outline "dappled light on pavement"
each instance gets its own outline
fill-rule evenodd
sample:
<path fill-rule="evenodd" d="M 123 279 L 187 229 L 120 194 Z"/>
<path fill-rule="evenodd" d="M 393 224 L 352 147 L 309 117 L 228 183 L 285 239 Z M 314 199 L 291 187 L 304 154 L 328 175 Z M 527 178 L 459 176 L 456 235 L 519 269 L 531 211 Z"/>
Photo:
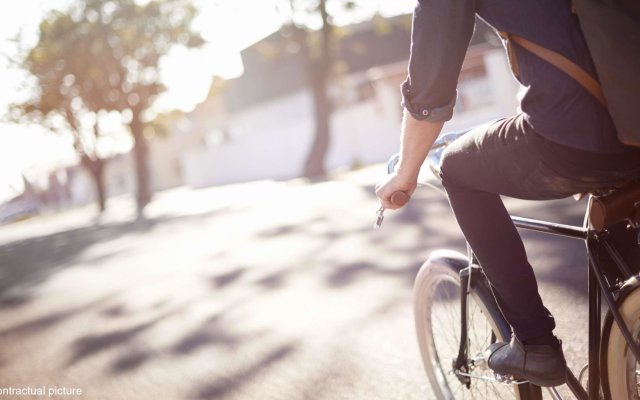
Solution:
<path fill-rule="evenodd" d="M 82 388 L 87 398 L 166 399 L 246 399 L 257 398 L 318 399 L 429 398 L 431 392 L 421 364 L 414 334 L 411 305 L 411 287 L 418 268 L 433 248 L 465 249 L 445 199 L 430 189 L 419 189 L 406 210 L 388 213 L 382 230 L 371 230 L 377 207 L 372 186 L 385 169 L 379 166 L 336 176 L 334 180 L 310 184 L 300 180 L 285 182 L 264 181 L 198 190 L 179 189 L 159 194 L 147 210 L 147 220 L 132 220 L 132 207 L 126 198 L 112 199 L 108 213 L 96 222 L 82 209 L 5 226 L 0 233 L 0 386 L 53 385 Z M 584 265 L 564 265 L 578 260 L 573 242 L 559 244 L 536 235 L 528 235 L 532 261 L 541 280 L 542 295 L 556 314 L 560 332 L 570 342 L 568 351 L 571 364 L 581 363 L 571 355 L 584 350 L 586 338 L 572 324 L 585 324 L 580 313 L 564 314 L 562 303 L 584 304 Z M 547 211 L 548 218 L 579 218 L 582 205 L 557 201 Z M 532 203 L 513 202 L 512 207 L 532 216 L 542 208 L 532 208 Z"/>

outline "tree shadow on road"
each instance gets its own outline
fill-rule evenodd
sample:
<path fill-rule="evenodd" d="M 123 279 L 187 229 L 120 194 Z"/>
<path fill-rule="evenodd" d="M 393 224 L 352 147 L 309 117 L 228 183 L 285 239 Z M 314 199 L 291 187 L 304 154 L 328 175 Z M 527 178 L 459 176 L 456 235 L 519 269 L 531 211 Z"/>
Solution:
<path fill-rule="evenodd" d="M 233 392 L 240 389 L 244 385 L 254 379 L 270 367 L 282 361 L 294 353 L 297 347 L 295 344 L 284 344 L 270 351 L 252 364 L 237 371 L 230 375 L 221 377 L 209 384 L 207 384 L 196 392 L 194 397 L 198 399 L 213 399 L 220 398 Z"/>
<path fill-rule="evenodd" d="M 140 340 L 136 343 L 130 343 L 139 335 L 144 333 L 170 317 L 185 312 L 191 306 L 198 302 L 197 300 L 183 304 L 154 318 L 147 322 L 124 329 L 109 332 L 104 334 L 86 336 L 77 340 L 73 345 L 75 353 L 71 360 L 70 364 L 88 356 L 108 350 L 114 347 L 127 345 L 125 353 L 112 362 L 108 370 L 112 374 L 117 375 L 130 372 L 141 367 L 155 357 L 183 357 L 191 355 L 211 347 L 217 346 L 228 351 L 234 351 L 244 343 L 264 334 L 264 331 L 244 332 L 236 332 L 225 319 L 226 314 L 248 299 L 241 299 L 227 306 L 223 311 L 213 314 L 192 330 L 178 330 L 184 333 L 181 337 L 171 344 L 165 346 L 152 348 L 146 345 Z"/>
<path fill-rule="evenodd" d="M 367 277 L 394 278 L 399 279 L 406 282 L 407 286 L 411 286 L 420 267 L 423 263 L 419 261 L 400 268 L 387 268 L 368 262 L 359 262 L 348 264 L 337 264 L 326 277 L 326 281 L 327 285 L 333 288 L 342 288 L 352 284 L 358 283 Z"/>
<path fill-rule="evenodd" d="M 109 301 L 117 294 L 110 294 L 83 305 L 74 307 L 59 311 L 49 313 L 45 315 L 11 327 L 0 331 L 0 336 L 11 335 L 26 335 L 36 333 L 41 333 L 46 329 L 50 328 L 72 317 L 89 310 L 93 310 L 100 305 Z"/>
<path fill-rule="evenodd" d="M 54 274 L 81 261 L 91 265 L 98 265 L 107 261 L 113 257 L 123 255 L 124 250 L 120 248 L 97 257 L 83 259 L 84 254 L 90 247 L 116 239 L 125 235 L 147 233 L 165 224 L 191 221 L 198 222 L 224 212 L 226 210 L 218 210 L 202 214 L 183 216 L 165 216 L 149 219 L 115 223 L 90 225 L 45 235 L 32 237 L 7 243 L 0 246 L 0 310 L 4 308 L 15 308 L 26 304 L 30 301 L 29 290 L 45 282 Z"/>
<path fill-rule="evenodd" d="M 228 349 L 234 349 L 247 339 L 247 335 L 232 333 L 229 329 L 225 327 L 218 314 L 207 320 L 198 328 L 188 333 L 171 347 L 170 352 L 175 355 L 180 356 L 191 354 L 206 346 L 214 345 L 218 345 Z"/>
<path fill-rule="evenodd" d="M 131 340 L 151 328 L 167 316 L 163 315 L 146 322 L 138 324 L 128 328 L 116 330 L 107 333 L 99 334 L 92 334 L 76 339 L 72 346 L 73 350 L 71 356 L 67 362 L 66 367 L 71 366 L 88 357 L 108 350 L 116 346 L 121 345 Z"/>
<path fill-rule="evenodd" d="M 226 272 L 213 276 L 211 279 L 212 286 L 218 289 L 226 286 L 241 278 L 245 272 L 245 268 L 240 268 L 227 272 Z"/>
<path fill-rule="evenodd" d="M 157 353 L 146 350 L 135 349 L 129 351 L 123 356 L 116 360 L 112 365 L 110 369 L 113 374 L 119 374 L 126 373 L 133 370 L 137 369 L 141 367 L 153 357 Z"/>
<path fill-rule="evenodd" d="M 18 308 L 23 306 L 27 304 L 31 301 L 31 296 L 25 293 L 15 293 L 11 295 L 4 297 L 0 297 L 0 310 L 4 308 Z"/>

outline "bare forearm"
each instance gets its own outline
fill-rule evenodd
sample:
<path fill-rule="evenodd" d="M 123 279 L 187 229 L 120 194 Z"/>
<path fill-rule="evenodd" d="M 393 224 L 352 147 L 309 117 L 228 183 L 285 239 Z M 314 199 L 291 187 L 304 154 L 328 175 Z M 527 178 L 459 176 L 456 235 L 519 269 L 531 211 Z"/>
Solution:
<path fill-rule="evenodd" d="M 414 181 L 417 179 L 420 168 L 433 144 L 440 132 L 444 123 L 440 122 L 419 121 L 409 115 L 406 111 L 403 116 L 403 121 L 401 137 L 401 146 L 400 159 L 397 170 L 397 176 L 403 180 Z"/>
<path fill-rule="evenodd" d="M 393 194 L 397 192 L 402 192 L 410 197 L 416 189 L 418 173 L 429 151 L 442 128 L 443 124 L 441 121 L 437 123 L 417 120 L 405 111 L 402 127 L 400 159 L 395 175 L 390 175 L 382 182 L 376 185 L 376 195 L 380 200 L 382 207 L 389 209 L 396 209 L 403 206 L 392 201 Z"/>

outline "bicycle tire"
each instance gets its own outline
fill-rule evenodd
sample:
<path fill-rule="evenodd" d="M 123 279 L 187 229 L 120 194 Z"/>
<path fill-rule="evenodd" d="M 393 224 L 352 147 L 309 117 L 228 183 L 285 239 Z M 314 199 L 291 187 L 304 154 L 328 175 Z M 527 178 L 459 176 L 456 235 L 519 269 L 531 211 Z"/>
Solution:
<path fill-rule="evenodd" d="M 606 371 L 606 377 L 603 381 L 604 391 L 610 399 L 623 400 L 640 399 L 640 365 L 631 351 L 618 326 L 612 319 L 608 317 L 608 323 L 605 323 L 605 345 L 606 351 L 604 355 L 603 372 Z M 632 336 L 636 341 L 640 343 L 640 286 L 636 286 L 623 297 L 618 308 Z"/>
<path fill-rule="evenodd" d="M 530 384 L 510 385 L 471 378 L 471 389 L 467 389 L 454 374 L 451 357 L 455 358 L 459 341 L 460 323 L 459 271 L 467 265 L 465 257 L 455 252 L 442 250 L 433 253 L 429 260 L 423 264 L 416 278 L 413 293 L 415 323 L 418 342 L 424 367 L 437 399 L 455 400 L 467 398 L 537 400 L 542 400 L 540 387 Z M 510 330 L 499 309 L 487 284 L 479 278 L 474 284 L 469 300 L 469 356 L 474 357 L 479 350 L 481 354 L 489 343 L 479 343 L 486 340 L 483 330 L 479 337 L 472 332 L 474 328 L 480 328 L 484 319 L 484 330 L 492 331 L 498 341 L 505 340 L 510 337 Z M 448 305 L 438 293 L 439 287 L 445 283 L 451 284 L 456 295 Z M 457 314 L 448 319 L 446 323 L 451 325 L 448 331 L 442 327 L 442 318 L 436 323 L 435 318 L 448 306 L 452 310 L 457 309 Z M 447 333 L 455 338 L 447 346 L 443 345 Z M 493 376 L 490 370 L 485 366 L 482 372 L 482 376 Z M 456 320 L 459 326 L 454 327 Z M 478 342 L 474 348 L 474 340 Z M 450 347 L 455 347 L 451 352 Z"/>

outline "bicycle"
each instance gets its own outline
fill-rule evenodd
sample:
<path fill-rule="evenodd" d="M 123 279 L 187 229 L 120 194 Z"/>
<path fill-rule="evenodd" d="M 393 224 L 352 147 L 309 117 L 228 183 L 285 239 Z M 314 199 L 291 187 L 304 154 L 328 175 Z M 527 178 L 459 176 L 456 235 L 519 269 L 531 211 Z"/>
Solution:
<path fill-rule="evenodd" d="M 578 400 L 599 399 L 625 400 L 640 399 L 640 273 L 640 181 L 623 187 L 590 194 L 583 226 L 573 226 L 512 216 L 515 225 L 521 228 L 585 241 L 588 255 L 588 342 L 589 346 L 588 363 L 581 369 L 578 379 L 569 368 L 567 374 L 567 385 Z M 489 344 L 499 341 L 508 341 L 512 332 L 494 299 L 489 283 L 468 245 L 466 255 L 450 250 L 435 250 L 421 267 L 415 280 L 413 292 L 414 314 L 418 342 L 424 367 L 432 387 L 438 399 L 487 398 L 514 398 L 522 400 L 542 400 L 542 388 L 515 377 L 501 376 L 490 371 L 483 354 Z M 443 135 L 435 142 L 427 158 L 430 169 L 439 178 L 440 157 L 447 145 L 468 131 Z M 398 160 L 397 154 L 388 162 L 388 172 L 392 173 Z M 546 388 L 553 399 L 562 399 L 556 388 Z M 602 324 L 601 305 L 603 298 L 608 309 Z M 587 371 L 587 389 L 580 382 Z M 635 239 L 637 246 L 625 247 Z M 428 182 L 422 184 L 440 189 Z M 379 209 L 378 227 L 382 214 Z"/>

